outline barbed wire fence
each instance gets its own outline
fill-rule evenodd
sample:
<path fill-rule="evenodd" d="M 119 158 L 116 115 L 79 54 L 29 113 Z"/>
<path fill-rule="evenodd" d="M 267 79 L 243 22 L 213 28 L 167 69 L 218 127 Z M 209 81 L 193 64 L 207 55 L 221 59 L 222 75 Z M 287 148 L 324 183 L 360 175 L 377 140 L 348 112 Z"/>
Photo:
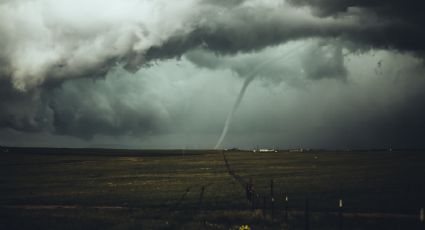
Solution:
<path fill-rule="evenodd" d="M 289 229 L 290 216 L 302 215 L 304 219 L 304 230 L 311 230 L 311 218 L 312 212 L 311 205 L 314 200 L 308 196 L 308 192 L 305 196 L 304 210 L 290 209 L 289 196 L 288 192 L 275 192 L 275 181 L 270 179 L 270 193 L 269 197 L 265 192 L 256 191 L 252 178 L 246 179 L 239 175 L 231 166 L 223 150 L 221 152 L 227 172 L 245 191 L 246 199 L 249 203 L 252 210 L 261 210 L 262 216 L 264 220 L 268 220 L 272 222 L 280 222 L 281 226 L 281 229 Z M 328 200 L 328 202 L 331 202 L 334 210 L 326 213 L 334 216 L 335 229 L 344 230 L 344 219 L 348 216 L 353 217 L 351 216 L 368 217 L 367 213 L 361 214 L 345 212 L 345 206 L 342 183 L 341 185 L 336 199 Z M 375 213 L 373 214 L 376 216 L 388 217 L 418 219 L 418 229 L 425 229 L 425 217 L 424 204 L 418 204 L 420 207 L 418 211 L 419 215 L 409 214 L 397 214 Z"/>

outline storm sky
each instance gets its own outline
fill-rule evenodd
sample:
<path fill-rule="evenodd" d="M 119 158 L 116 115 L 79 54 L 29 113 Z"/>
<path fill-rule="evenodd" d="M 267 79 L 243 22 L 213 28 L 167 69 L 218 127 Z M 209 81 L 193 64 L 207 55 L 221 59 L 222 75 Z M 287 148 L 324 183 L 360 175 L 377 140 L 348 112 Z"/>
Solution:
<path fill-rule="evenodd" d="M 155 0 L 0 0 L 0 145 L 21 146 L 132 148 L 213 148 L 217 143 L 228 115 L 232 110 L 245 83 L 246 89 L 233 115 L 221 147 L 332 148 L 425 148 L 425 18 L 423 1 L 375 0 Z"/>

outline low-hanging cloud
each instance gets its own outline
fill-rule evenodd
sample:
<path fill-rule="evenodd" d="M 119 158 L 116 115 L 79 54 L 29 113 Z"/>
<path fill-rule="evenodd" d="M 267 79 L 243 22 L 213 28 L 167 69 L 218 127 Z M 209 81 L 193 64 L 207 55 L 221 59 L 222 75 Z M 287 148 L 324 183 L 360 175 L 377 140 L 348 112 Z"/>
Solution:
<path fill-rule="evenodd" d="M 206 49 L 195 49 L 185 53 L 184 57 L 196 65 L 202 68 L 215 69 L 229 69 L 233 71 L 241 78 L 248 78 L 255 74 L 254 77 L 273 82 L 280 82 L 283 78 L 287 79 L 288 75 L 298 78 L 305 78 L 313 80 L 318 80 L 326 78 L 331 78 L 346 79 L 347 73 L 344 63 L 344 57 L 351 52 L 347 50 L 343 54 L 343 46 L 337 41 L 330 39 L 325 40 L 321 39 L 311 39 L 307 41 L 297 42 L 290 43 L 284 47 L 274 46 L 263 50 L 261 54 L 255 53 L 250 53 L 238 55 L 220 55 Z M 294 65 L 295 65 L 302 71 L 294 72 Z"/>
<path fill-rule="evenodd" d="M 189 74 L 224 74 L 233 82 L 236 77 L 248 79 L 254 70 L 265 84 L 278 85 L 283 84 L 300 89 L 309 84 L 318 84 L 322 81 L 341 79 L 343 83 L 352 84 L 347 66 L 347 55 L 357 51 L 370 54 L 375 50 L 389 50 L 395 53 L 411 53 L 423 61 L 425 46 L 424 16 L 420 10 L 423 5 L 420 1 L 405 2 L 394 0 L 384 2 L 376 1 L 329 0 L 313 1 L 234 0 L 230 1 L 200 0 L 185 0 L 173 2 L 162 0 L 149 0 L 107 1 L 1 0 L 0 5 L 0 119 L 0 127 L 27 132 L 49 132 L 55 134 L 75 136 L 88 139 L 98 134 L 111 135 L 145 135 L 166 133 L 175 122 L 174 111 L 180 110 L 158 101 L 158 97 L 151 95 L 154 90 L 142 81 L 135 84 L 133 77 L 145 77 L 140 71 L 177 57 L 183 59 L 185 65 L 203 69 Z M 377 64 L 374 73 L 382 74 L 381 64 Z M 406 102 L 406 111 L 411 111 L 414 106 Z M 288 44 L 286 49 L 276 49 L 283 44 Z M 420 67 L 413 75 L 420 75 Z M 137 74 L 130 76 L 126 71 Z M 176 74 L 171 71 L 165 74 Z"/>
<path fill-rule="evenodd" d="M 171 3 L 167 1 L 132 0 L 126 1 L 92 1 L 88 2 L 41 0 L 29 0 L 27 1 L 4 1 L 0 3 L 0 31 L 2 35 L 0 42 L 1 78 L 10 80 L 16 89 L 25 90 L 42 84 L 47 81 L 57 81 L 78 77 L 104 76 L 109 69 L 118 63 L 124 63 L 127 69 L 135 71 L 149 60 L 179 56 L 193 48 L 202 46 L 215 52 L 224 53 L 248 52 L 287 41 L 310 37 L 337 37 L 356 42 L 365 46 L 398 49 L 422 53 L 424 36 L 423 27 L 416 18 L 402 12 L 395 18 L 391 6 L 385 7 L 380 4 L 366 4 L 347 1 L 340 3 L 333 1 L 322 1 L 317 2 L 302 1 L 295 4 L 289 4 L 284 1 L 265 1 L 255 0 L 223 2 L 188 0 Z M 306 5 L 321 12 L 318 16 L 311 13 L 310 8 L 298 5 Z M 399 1 L 391 1 L 395 8 L 400 5 Z"/>
<path fill-rule="evenodd" d="M 346 79 L 347 71 L 344 65 L 344 57 L 341 45 L 337 44 L 333 44 L 319 43 L 320 44 L 315 44 L 309 47 L 307 54 L 302 58 L 303 70 L 307 78 L 319 80 L 325 78 L 335 78 Z"/>

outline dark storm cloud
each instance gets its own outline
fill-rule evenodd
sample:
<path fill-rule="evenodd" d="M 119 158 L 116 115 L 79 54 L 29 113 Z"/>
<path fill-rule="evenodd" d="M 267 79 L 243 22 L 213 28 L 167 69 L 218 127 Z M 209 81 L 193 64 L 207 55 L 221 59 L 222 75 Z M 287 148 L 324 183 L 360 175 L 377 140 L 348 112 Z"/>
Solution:
<path fill-rule="evenodd" d="M 136 72 L 145 61 L 144 51 L 151 46 L 160 44 L 171 35 L 187 28 L 181 24 L 192 15 L 188 10 L 196 1 L 188 1 L 176 3 L 170 3 L 163 1 L 111 1 L 106 3 L 102 1 L 81 2 L 69 1 L 0 1 L 0 111 L 0 127 L 27 132 L 45 132 L 89 138 L 97 134 L 118 135 L 141 135 L 160 132 L 167 124 L 167 112 L 158 104 L 147 100 L 138 102 L 128 103 L 124 97 L 129 95 L 125 90 L 137 92 L 143 88 L 136 89 L 125 87 L 111 86 L 106 83 L 93 83 L 87 78 L 103 78 L 120 62 L 126 70 Z M 164 14 L 173 24 L 163 24 Z M 128 77 L 121 82 L 116 82 L 117 85 L 127 82 Z M 99 14 L 99 6 L 104 13 Z"/>
<path fill-rule="evenodd" d="M 116 77 L 109 77 L 109 80 L 100 80 L 97 82 L 92 82 L 88 79 L 82 79 L 67 83 L 53 92 L 49 92 L 50 101 L 49 106 L 53 114 L 52 125 L 56 134 L 63 134 L 76 136 L 86 138 L 90 138 L 97 134 L 116 135 L 139 135 L 152 134 L 162 132 L 168 124 L 167 112 L 159 105 L 155 103 L 143 100 L 145 96 L 139 93 L 140 101 L 129 103 L 128 101 L 130 87 L 126 87 L 116 82 Z M 141 87 L 136 90 L 146 90 Z"/>
<path fill-rule="evenodd" d="M 307 5 L 320 12 L 319 17 L 311 14 L 308 8 L 298 8 L 281 1 L 201 1 L 189 0 L 171 4 L 165 1 L 113 1 L 101 4 L 101 9 L 97 9 L 98 1 L 93 1 L 83 10 L 69 1 L 34 1 L 5 1 L 0 6 L 1 17 L 0 28 L 1 33 L 0 48 L 1 77 L 10 79 L 15 87 L 21 90 L 29 89 L 50 81 L 61 81 L 72 78 L 102 76 L 118 62 L 125 64 L 125 68 L 134 72 L 152 59 L 166 59 L 180 56 L 194 47 L 203 47 L 217 53 L 226 54 L 257 51 L 266 47 L 283 43 L 288 41 L 312 37 L 337 38 L 357 44 L 354 49 L 384 48 L 423 53 L 425 33 L 422 22 L 423 17 L 417 13 L 418 2 L 405 7 L 398 1 L 379 3 L 368 3 L 348 1 L 310 1 L 293 2 L 296 6 Z M 104 14 L 96 14 L 96 10 L 103 10 Z M 400 7 L 401 13 L 396 12 Z M 407 13 L 412 9 L 412 14 Z"/>
<path fill-rule="evenodd" d="M 310 6 L 318 17 L 316 18 L 308 13 L 308 8 L 298 8 L 299 12 L 294 13 L 288 5 L 277 6 L 273 9 L 259 6 L 254 8 L 242 7 L 212 10 L 204 14 L 200 23 L 196 24 L 196 29 L 183 37 L 173 37 L 161 46 L 149 49 L 147 56 L 153 58 L 169 57 L 178 56 L 194 46 L 200 46 L 208 48 L 215 52 L 226 54 L 244 51 L 251 51 L 261 49 L 265 47 L 296 39 L 312 37 L 337 38 L 350 42 L 349 48 L 367 50 L 375 48 L 391 49 L 403 51 L 409 51 L 420 55 L 424 54 L 425 44 L 421 41 L 425 40 L 425 29 L 424 24 L 425 18 L 422 12 L 425 4 L 420 1 L 415 1 L 407 4 L 402 1 L 351 1 L 326 0 L 322 1 L 290 1 L 296 6 Z"/>
<path fill-rule="evenodd" d="M 302 38 L 317 37 L 329 37 L 338 36 L 341 32 L 339 31 L 356 30 L 356 23 L 346 19 L 340 21 L 331 19 L 317 20 L 304 12 L 294 12 L 283 7 L 271 8 L 258 6 L 260 7 L 240 7 L 207 12 L 203 15 L 200 22 L 196 25 L 196 29 L 190 33 L 182 37 L 176 36 L 171 38 L 159 47 L 153 47 L 148 50 L 146 56 L 151 59 L 156 58 L 179 56 L 191 48 L 200 46 L 220 54 L 234 54 L 240 52 L 249 52 L 259 50 L 266 47 Z"/>
<path fill-rule="evenodd" d="M 132 81 L 132 77 L 121 68 L 117 68 L 102 79 L 93 80 L 85 78 L 75 79 L 54 87 L 46 87 L 24 92 L 14 90 L 8 82 L 2 82 L 0 94 L 1 98 L 0 105 L 2 112 L 0 116 L 0 126 L 26 132 L 49 132 L 54 134 L 75 136 L 86 139 L 90 139 L 98 134 L 111 135 L 143 136 L 149 134 L 157 134 L 165 131 L 170 122 L 170 115 L 166 108 L 159 102 L 154 100 L 152 90 L 146 87 L 143 81 L 136 82 Z"/>
<path fill-rule="evenodd" d="M 2 79 L 4 80 L 0 80 L 0 107 L 1 111 L 0 116 L 0 127 L 7 127 L 18 130 L 24 130 L 28 132 L 36 132 L 44 129 L 48 129 L 50 125 L 49 122 L 51 115 L 49 108 L 44 102 L 40 93 L 40 90 L 36 89 L 26 92 L 16 91 L 12 86 L 9 81 Z"/>
<path fill-rule="evenodd" d="M 418 0 L 409 1 L 395 0 L 384 1 L 374 0 L 371 1 L 365 0 L 289 0 L 294 6 L 308 6 L 312 8 L 314 14 L 320 17 L 333 17 L 337 18 L 349 15 L 363 15 L 360 19 L 364 24 L 365 28 L 358 31 L 361 33 L 347 34 L 342 34 L 349 39 L 363 43 L 367 45 L 382 48 L 387 48 L 411 51 L 424 55 L 425 49 L 425 44 L 422 42 L 425 37 L 425 14 L 423 14 L 425 7 L 425 2 Z M 376 27 L 371 30 L 366 29 L 367 25 L 376 22 L 383 22 L 380 26 Z"/>
<path fill-rule="evenodd" d="M 385 1 L 375 0 L 287 0 L 295 5 L 302 6 L 311 6 L 314 10 L 313 12 L 320 17 L 337 15 L 339 13 L 344 13 L 348 12 L 350 8 L 358 7 L 371 10 L 381 15 L 391 17 L 403 18 L 404 20 L 420 22 L 420 18 L 425 19 L 422 11 L 425 5 L 423 1 L 417 0 L 413 0 L 408 2 L 400 0 L 389 0 Z"/>
<path fill-rule="evenodd" d="M 29 132 L 45 131 L 57 134 L 90 138 L 97 134 L 114 135 L 145 135 L 165 132 L 172 121 L 169 110 L 148 93 L 151 89 L 133 87 L 133 82 L 128 76 L 120 80 L 116 77 L 93 83 L 90 79 L 104 78 L 118 65 L 133 73 L 143 68 L 177 57 L 185 57 L 198 67 L 205 67 L 210 71 L 230 69 L 240 77 L 248 77 L 257 64 L 276 56 L 270 55 L 236 60 L 244 54 L 255 54 L 294 40 L 321 39 L 323 43 L 310 45 L 303 54 L 298 55 L 300 62 L 296 69 L 285 65 L 284 59 L 258 71 L 261 78 L 270 80 L 276 84 L 305 84 L 303 77 L 309 80 L 347 79 L 349 75 L 343 50 L 367 52 L 376 49 L 388 49 L 397 52 L 410 52 L 423 58 L 425 35 L 423 9 L 423 2 L 412 1 L 407 4 L 400 1 L 347 1 L 333 0 L 311 1 L 306 0 L 285 2 L 281 1 L 243 0 L 223 1 L 191 0 L 174 2 L 133 0 L 125 1 L 48 1 L 27 0 L 23 1 L 0 1 L 0 116 L 0 127 Z M 382 123 L 387 127 L 404 127 L 395 121 L 422 104 L 413 98 L 388 119 L 396 124 Z M 418 119 L 425 111 L 419 110 L 411 120 L 411 124 L 423 125 Z M 379 122 L 373 119 L 372 123 L 378 127 Z"/>

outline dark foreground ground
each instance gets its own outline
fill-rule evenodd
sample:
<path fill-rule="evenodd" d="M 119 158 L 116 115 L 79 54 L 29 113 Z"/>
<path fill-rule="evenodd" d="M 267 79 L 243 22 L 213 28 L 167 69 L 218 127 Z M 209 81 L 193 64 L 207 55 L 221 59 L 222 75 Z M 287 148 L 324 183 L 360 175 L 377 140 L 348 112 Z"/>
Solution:
<path fill-rule="evenodd" d="M 305 229 L 305 211 L 306 197 L 309 197 L 309 229 L 340 229 L 338 203 L 341 196 L 343 200 L 342 229 L 425 229 L 425 225 L 419 221 L 419 210 L 425 206 L 425 152 L 318 152 L 296 153 L 281 152 L 275 153 L 225 152 L 226 166 L 222 152 L 211 151 L 185 152 L 179 150 L 163 152 L 132 152 L 109 149 L 105 155 L 99 149 L 92 154 L 87 150 L 83 154 L 69 150 L 48 151 L 36 150 L 4 153 L 0 154 L 0 229 L 238 229 L 242 225 L 249 225 L 251 229 Z M 245 184 L 251 179 L 256 193 L 266 196 L 266 208 L 263 213 L 263 198 L 256 200 L 253 207 L 246 199 Z M 284 194 L 288 195 L 288 217 L 285 221 Z M 270 186 L 272 178 L 274 186 L 273 219 Z"/>

